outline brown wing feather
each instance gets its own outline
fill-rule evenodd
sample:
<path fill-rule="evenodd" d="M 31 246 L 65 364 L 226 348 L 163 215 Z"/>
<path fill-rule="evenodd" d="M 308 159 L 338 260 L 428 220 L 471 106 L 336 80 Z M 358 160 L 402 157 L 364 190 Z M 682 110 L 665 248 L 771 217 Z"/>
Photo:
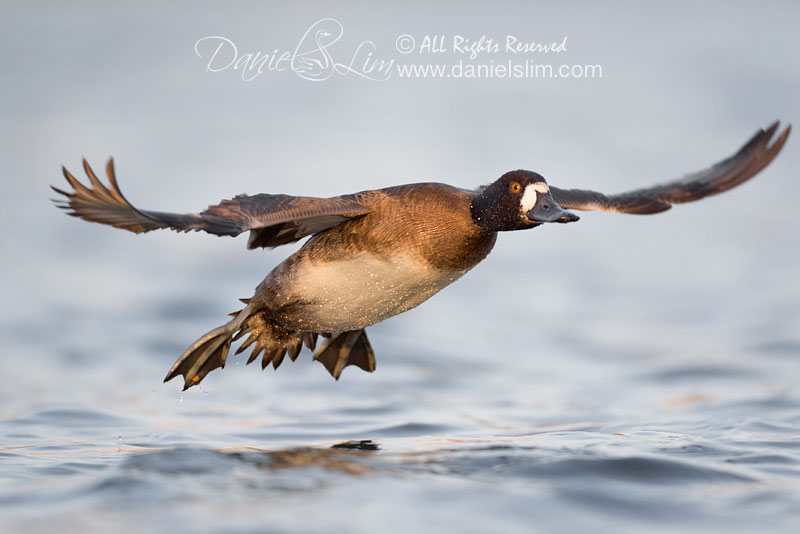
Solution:
<path fill-rule="evenodd" d="M 566 190 L 555 187 L 549 188 L 555 201 L 564 208 L 580 210 L 597 210 L 623 213 L 642 214 L 652 214 L 670 209 L 672 205 L 693 201 L 721 193 L 739 185 L 753 177 L 770 163 L 779 153 L 786 141 L 791 130 L 791 126 L 787 127 L 770 146 L 769 143 L 779 126 L 777 121 L 766 130 L 760 130 L 735 154 L 705 170 L 690 174 L 680 179 L 664 184 L 614 195 L 607 195 L 594 191 L 575 189 Z"/>
<path fill-rule="evenodd" d="M 180 231 L 202 231 L 221 236 L 235 236 L 245 231 L 251 231 L 248 248 L 272 247 L 296 241 L 306 236 L 328 229 L 346 220 L 366 214 L 371 208 L 359 202 L 359 194 L 329 198 L 299 197 L 284 195 L 259 194 L 252 196 L 240 195 L 196 214 L 180 214 L 140 210 L 131 205 L 121 192 L 115 176 L 113 161 L 110 159 L 106 167 L 109 183 L 108 187 L 101 182 L 84 159 L 83 165 L 91 187 L 86 187 L 63 167 L 63 174 L 73 190 L 69 192 L 53 187 L 55 191 L 67 198 L 55 202 L 60 208 L 68 210 L 69 215 L 139 233 L 164 228 Z"/>

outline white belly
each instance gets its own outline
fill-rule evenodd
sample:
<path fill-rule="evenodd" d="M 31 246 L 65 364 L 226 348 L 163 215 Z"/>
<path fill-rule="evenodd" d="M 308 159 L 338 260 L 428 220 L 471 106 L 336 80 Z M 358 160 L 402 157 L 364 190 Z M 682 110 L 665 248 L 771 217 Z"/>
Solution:
<path fill-rule="evenodd" d="M 291 293 L 306 305 L 302 307 L 302 329 L 334 332 L 360 329 L 417 306 L 454 281 L 462 276 L 465 272 L 445 273 L 438 271 L 422 260 L 409 255 L 401 255 L 388 259 L 364 253 L 348 259 L 330 262 L 306 262 L 294 273 Z"/>

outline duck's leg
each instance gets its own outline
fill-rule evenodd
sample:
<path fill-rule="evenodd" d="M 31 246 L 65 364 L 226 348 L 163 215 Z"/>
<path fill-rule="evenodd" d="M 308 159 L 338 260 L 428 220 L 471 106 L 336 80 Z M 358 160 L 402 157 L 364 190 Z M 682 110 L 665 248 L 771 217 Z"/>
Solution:
<path fill-rule="evenodd" d="M 295 361 L 304 343 L 311 351 L 316 344 L 318 333 L 291 331 L 279 325 L 271 319 L 271 312 L 258 308 L 245 298 L 247 305 L 243 310 L 233 313 L 234 320 L 206 334 L 189 347 L 178 359 L 170 370 L 165 381 L 169 381 L 179 375 L 184 375 L 184 389 L 199 384 L 210 371 L 224 367 L 232 342 L 246 335 L 250 334 L 235 353 L 238 354 L 253 346 L 247 365 L 262 355 L 262 369 L 271 363 L 275 369 L 282 363 L 286 354 Z M 375 356 L 364 329 L 337 333 L 321 333 L 323 339 L 313 359 L 321 361 L 330 374 L 337 380 L 346 366 L 355 365 L 368 372 L 375 371 Z"/>
<path fill-rule="evenodd" d="M 374 371 L 376 367 L 374 352 L 368 339 L 365 330 L 361 330 L 335 333 L 323 341 L 315 353 L 314 360 L 320 361 L 334 378 L 338 380 L 343 369 L 349 365 L 355 365 L 368 372 Z"/>
<path fill-rule="evenodd" d="M 166 382 L 181 374 L 184 378 L 184 390 L 200 383 L 205 376 L 214 369 L 224 367 L 232 341 L 233 336 L 248 320 L 255 311 L 254 305 L 248 304 L 244 309 L 234 314 L 234 319 L 226 324 L 207 333 L 190 346 L 177 360 L 171 368 L 164 381 Z"/>

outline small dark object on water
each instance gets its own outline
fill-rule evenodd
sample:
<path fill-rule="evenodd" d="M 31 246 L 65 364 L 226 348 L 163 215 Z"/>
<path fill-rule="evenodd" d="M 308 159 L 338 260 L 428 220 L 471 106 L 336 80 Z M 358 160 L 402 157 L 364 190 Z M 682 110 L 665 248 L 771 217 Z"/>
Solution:
<path fill-rule="evenodd" d="M 418 306 L 483 260 L 494 246 L 498 232 L 534 228 L 546 223 L 566 223 L 579 220 L 569 209 L 652 215 L 667 210 L 672 206 L 724 192 L 752 178 L 776 157 L 790 134 L 789 126 L 770 144 L 780 124 L 776 122 L 765 130 L 759 130 L 736 154 L 706 169 L 664 184 L 609 196 L 595 191 L 550 187 L 538 173 L 522 170 L 508 172 L 489 185 L 471 191 L 439 183 L 410 184 L 328 198 L 264 194 L 238 196 L 191 215 L 139 210 L 128 203 L 118 187 L 112 159 L 106 166 L 110 187 L 103 185 L 84 159 L 89 188 L 62 169 L 73 191 L 53 190 L 67 198 L 58 205 L 74 216 L 138 233 L 167 228 L 182 232 L 201 230 L 218 236 L 234 236 L 249 230 L 248 248 L 274 247 L 312 236 L 302 247 L 270 272 L 232 320 L 202 336 L 181 355 L 166 376 L 165 382 L 183 374 L 185 389 L 200 383 L 211 370 L 224 367 L 232 342 L 249 334 L 237 353 L 254 344 L 248 365 L 262 353 L 262 369 L 271 363 L 276 370 L 287 354 L 294 362 L 304 345 L 314 352 L 320 334 L 324 339 L 313 355 L 337 381 L 344 367 L 354 365 L 370 373 L 376 366 L 374 353 L 364 328 Z"/>
<path fill-rule="evenodd" d="M 330 447 L 336 449 L 366 450 L 379 450 L 379 444 L 374 442 L 371 440 L 354 440 L 335 444 Z"/>

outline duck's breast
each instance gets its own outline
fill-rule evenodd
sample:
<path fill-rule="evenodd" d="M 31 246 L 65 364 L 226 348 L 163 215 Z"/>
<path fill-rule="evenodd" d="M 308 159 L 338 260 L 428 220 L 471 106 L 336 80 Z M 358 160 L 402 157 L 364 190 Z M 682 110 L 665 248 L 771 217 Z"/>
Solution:
<path fill-rule="evenodd" d="M 299 264 L 293 278 L 292 293 L 302 305 L 292 314 L 309 329 L 319 331 L 346 331 L 360 329 L 417 306 L 464 274 L 460 272 L 447 273 L 437 270 L 417 256 L 401 253 L 388 256 L 362 251 L 349 257 L 331 261 L 309 261 Z"/>

